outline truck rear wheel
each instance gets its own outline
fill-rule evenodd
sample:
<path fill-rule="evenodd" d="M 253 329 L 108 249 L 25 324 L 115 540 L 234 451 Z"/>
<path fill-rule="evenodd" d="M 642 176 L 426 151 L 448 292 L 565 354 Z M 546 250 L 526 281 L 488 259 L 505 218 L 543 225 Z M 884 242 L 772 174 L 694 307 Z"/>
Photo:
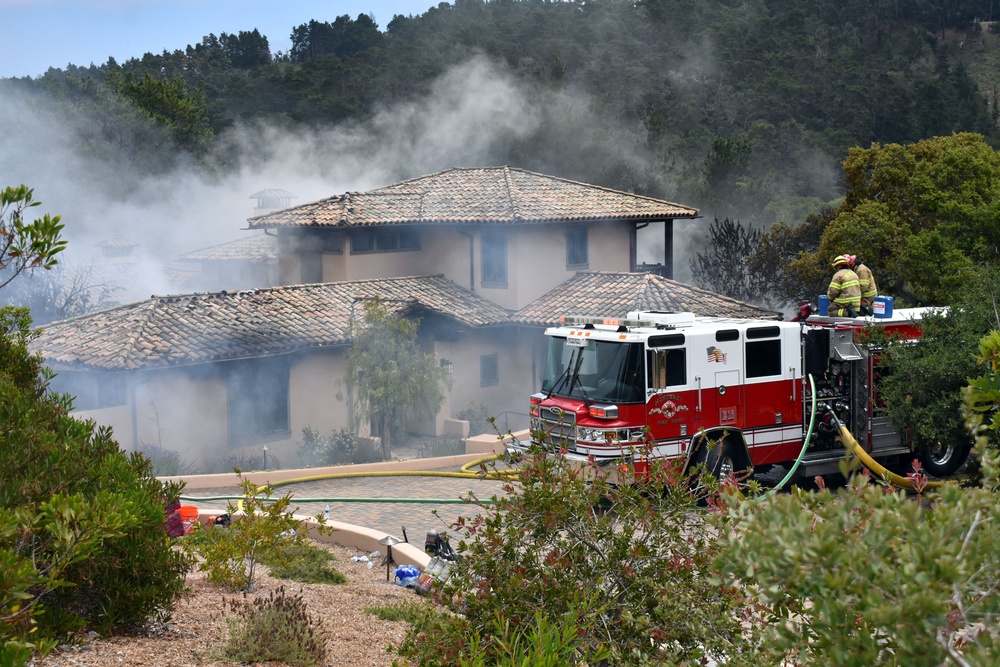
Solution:
<path fill-rule="evenodd" d="M 945 445 L 939 443 L 935 446 L 929 447 L 922 452 L 921 459 L 925 471 L 936 477 L 944 477 L 953 474 L 966 462 L 971 446 L 953 444 Z"/>

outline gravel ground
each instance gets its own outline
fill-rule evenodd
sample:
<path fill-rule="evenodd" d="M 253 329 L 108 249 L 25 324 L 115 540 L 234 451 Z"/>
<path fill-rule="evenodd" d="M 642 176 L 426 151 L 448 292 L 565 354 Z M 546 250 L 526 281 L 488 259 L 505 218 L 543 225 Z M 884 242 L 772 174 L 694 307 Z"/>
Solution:
<path fill-rule="evenodd" d="M 326 639 L 327 655 L 324 665 L 359 667 L 388 667 L 396 659 L 401 664 L 408 664 L 388 650 L 390 645 L 399 646 L 409 626 L 405 623 L 383 621 L 364 611 L 365 607 L 393 605 L 416 601 L 429 604 L 429 599 L 419 597 L 411 590 L 386 581 L 386 568 L 352 561 L 352 556 L 365 555 L 355 549 L 325 544 L 336 556 L 332 565 L 347 577 L 347 583 L 339 585 L 304 584 L 274 579 L 264 569 L 254 596 L 266 597 L 283 585 L 287 594 L 302 595 L 308 614 L 319 619 L 321 631 Z M 119 667 L 127 665 L 163 667 L 184 667 L 193 666 L 220 667 L 234 664 L 213 658 L 213 653 L 221 645 L 225 623 L 223 615 L 223 599 L 235 596 L 206 582 L 202 573 L 196 570 L 188 575 L 186 591 L 179 600 L 169 622 L 141 636 L 86 639 L 80 646 L 62 646 L 43 659 L 34 660 L 35 667 Z M 280 667 L 286 663 L 268 662 L 268 667 Z"/>

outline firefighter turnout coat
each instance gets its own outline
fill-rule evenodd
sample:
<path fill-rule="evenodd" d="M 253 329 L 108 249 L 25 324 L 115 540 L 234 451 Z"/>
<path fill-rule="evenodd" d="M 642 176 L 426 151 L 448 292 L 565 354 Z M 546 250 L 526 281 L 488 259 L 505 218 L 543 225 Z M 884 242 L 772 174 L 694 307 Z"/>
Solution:
<path fill-rule="evenodd" d="M 871 270 L 864 263 L 859 263 L 855 265 L 854 270 L 858 277 L 860 286 L 862 299 L 869 308 L 873 307 L 874 299 L 878 294 L 877 286 Z"/>
<path fill-rule="evenodd" d="M 830 304 L 831 314 L 838 316 L 848 315 L 847 306 L 852 306 L 857 312 L 860 308 L 862 293 L 858 274 L 846 267 L 838 270 L 834 275 L 828 288 L 827 294 Z"/>

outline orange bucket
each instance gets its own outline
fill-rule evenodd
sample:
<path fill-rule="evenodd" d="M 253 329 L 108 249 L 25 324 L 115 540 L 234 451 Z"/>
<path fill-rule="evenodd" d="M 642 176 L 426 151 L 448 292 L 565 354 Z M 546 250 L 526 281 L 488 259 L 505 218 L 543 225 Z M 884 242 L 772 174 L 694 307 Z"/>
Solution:
<path fill-rule="evenodd" d="M 185 534 L 192 532 L 195 522 L 197 522 L 199 515 L 199 509 L 195 506 L 185 506 L 181 505 L 177 510 L 183 524 Z"/>

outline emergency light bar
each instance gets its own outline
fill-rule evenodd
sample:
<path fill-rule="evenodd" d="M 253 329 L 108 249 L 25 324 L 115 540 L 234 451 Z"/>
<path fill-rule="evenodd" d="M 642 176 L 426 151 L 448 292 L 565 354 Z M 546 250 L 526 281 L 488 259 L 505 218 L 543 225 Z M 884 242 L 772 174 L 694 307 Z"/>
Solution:
<path fill-rule="evenodd" d="M 598 325 L 634 327 L 655 327 L 657 323 L 651 320 L 645 320 L 576 316 L 561 316 L 559 319 L 560 324 L 573 325 L 588 325 L 586 324 Z"/>
<path fill-rule="evenodd" d="M 632 311 L 628 313 L 628 318 L 609 318 L 578 316 L 561 316 L 559 322 L 566 325 L 601 325 L 634 328 L 638 327 L 653 328 L 674 328 L 682 326 L 692 326 L 695 321 L 695 315 L 691 312 Z"/>

